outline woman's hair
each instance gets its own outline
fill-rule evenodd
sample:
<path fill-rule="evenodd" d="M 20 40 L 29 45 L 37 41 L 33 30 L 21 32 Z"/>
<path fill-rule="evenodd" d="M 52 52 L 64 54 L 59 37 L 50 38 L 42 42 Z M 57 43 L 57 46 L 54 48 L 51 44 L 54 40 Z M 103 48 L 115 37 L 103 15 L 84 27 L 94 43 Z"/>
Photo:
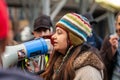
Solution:
<path fill-rule="evenodd" d="M 87 45 L 83 45 L 81 46 L 77 46 L 73 48 L 70 52 L 70 54 L 68 58 L 65 62 L 61 68 L 61 70 L 58 74 L 58 76 L 54 79 L 57 80 L 73 80 L 75 76 L 75 70 L 73 68 L 73 63 L 76 58 L 77 57 L 85 51 L 91 50 L 90 49 L 91 47 Z M 61 54 L 57 52 L 55 52 L 51 55 L 50 60 L 48 64 L 48 66 L 45 71 L 42 75 L 42 77 L 46 79 L 47 80 L 52 80 L 52 78 L 54 71 L 53 66 L 54 68 L 54 63 L 55 63 L 57 59 Z M 97 50 L 93 50 L 95 54 L 99 53 L 94 51 L 96 51 Z"/>
<path fill-rule="evenodd" d="M 107 35 L 104 40 L 100 51 L 100 55 L 101 55 L 103 59 L 107 60 L 109 60 L 109 62 L 112 58 L 113 57 L 112 52 L 111 45 L 109 41 L 110 37 L 109 36 L 111 35 Z M 106 58 L 107 58 L 108 59 L 106 59 Z"/>

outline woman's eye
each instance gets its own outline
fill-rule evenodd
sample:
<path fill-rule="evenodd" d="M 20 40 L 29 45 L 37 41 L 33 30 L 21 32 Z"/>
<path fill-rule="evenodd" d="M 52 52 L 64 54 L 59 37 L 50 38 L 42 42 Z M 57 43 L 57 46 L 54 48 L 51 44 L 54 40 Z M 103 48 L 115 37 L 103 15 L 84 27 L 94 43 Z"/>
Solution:
<path fill-rule="evenodd" d="M 58 35 L 59 34 L 62 34 L 62 31 L 61 30 L 57 30 Z"/>

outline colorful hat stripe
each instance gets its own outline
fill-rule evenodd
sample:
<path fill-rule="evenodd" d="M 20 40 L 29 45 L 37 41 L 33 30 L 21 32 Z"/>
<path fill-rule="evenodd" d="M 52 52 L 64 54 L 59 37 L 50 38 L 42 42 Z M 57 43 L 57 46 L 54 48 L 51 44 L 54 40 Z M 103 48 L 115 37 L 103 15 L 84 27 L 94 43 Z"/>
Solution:
<path fill-rule="evenodd" d="M 60 20 L 60 23 L 65 26 L 67 26 L 67 30 L 68 28 L 69 30 L 75 32 L 73 33 L 79 36 L 80 34 L 86 42 L 86 40 L 87 34 L 84 34 L 86 33 L 81 30 L 77 28 L 69 22 L 64 19 L 65 20 L 61 19 L 63 20 Z"/>
<path fill-rule="evenodd" d="M 79 15 L 75 13 L 70 13 L 73 14 L 82 20 L 84 22 L 84 24 L 87 24 L 87 25 L 89 28 L 91 28 L 88 20 L 87 20 L 87 17 L 86 20 L 85 19 L 83 19 L 83 16 Z M 85 18 L 85 17 L 84 18 Z M 85 20 L 85 21 L 84 20 Z M 86 21 L 87 20 L 87 21 Z"/>
<path fill-rule="evenodd" d="M 73 14 L 67 14 L 72 17 L 70 17 L 71 20 L 73 18 L 73 21 L 75 21 L 78 22 L 79 25 L 83 26 L 79 28 L 84 29 L 84 32 L 86 30 L 87 33 L 90 33 L 91 31 L 90 25 L 88 25 L 89 24 L 88 21 L 86 21 L 85 19 L 84 20 L 82 16 L 80 17 L 80 16 L 76 16 L 76 15 L 73 16 Z M 67 16 L 67 15 L 66 15 Z M 84 17 L 85 18 L 85 17 Z M 77 21 L 76 20 L 77 20 Z M 86 21 L 86 22 L 85 21 Z M 79 27 L 79 26 L 78 27 Z"/>
<path fill-rule="evenodd" d="M 79 30 L 79 29 L 85 33 L 87 35 L 89 34 L 86 33 L 86 29 L 85 31 L 79 27 L 76 27 L 80 25 L 74 22 L 76 20 L 72 21 L 74 20 L 68 18 L 67 16 L 66 18 L 63 19 L 67 21 Z"/>
<path fill-rule="evenodd" d="M 70 22 L 76 26 L 80 29 L 84 31 L 86 33 L 88 34 L 86 35 L 91 35 L 89 34 L 91 31 L 91 29 L 87 27 L 88 26 L 81 23 L 82 21 L 80 23 L 80 19 L 78 20 L 77 18 L 73 17 L 71 16 L 73 15 L 65 15 L 67 16 L 63 17 L 63 19 L 66 19 Z M 78 26 L 81 25 L 83 27 Z"/>

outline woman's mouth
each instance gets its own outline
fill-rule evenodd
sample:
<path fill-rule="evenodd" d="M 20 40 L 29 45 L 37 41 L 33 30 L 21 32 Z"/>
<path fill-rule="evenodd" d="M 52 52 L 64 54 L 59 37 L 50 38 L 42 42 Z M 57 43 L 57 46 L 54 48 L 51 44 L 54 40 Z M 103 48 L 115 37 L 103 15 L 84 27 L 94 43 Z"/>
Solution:
<path fill-rule="evenodd" d="M 57 46 L 57 42 L 53 42 L 54 47 L 56 44 Z"/>

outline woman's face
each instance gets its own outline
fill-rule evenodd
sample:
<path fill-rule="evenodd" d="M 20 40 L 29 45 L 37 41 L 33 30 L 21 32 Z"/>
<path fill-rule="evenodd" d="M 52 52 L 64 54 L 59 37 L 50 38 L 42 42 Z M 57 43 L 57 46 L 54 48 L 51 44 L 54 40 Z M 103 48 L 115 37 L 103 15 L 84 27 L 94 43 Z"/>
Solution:
<path fill-rule="evenodd" d="M 116 21 L 116 26 L 115 24 L 116 30 L 116 32 L 120 38 L 120 15 L 119 15 L 117 20 Z"/>
<path fill-rule="evenodd" d="M 54 50 L 59 52 L 63 54 L 65 54 L 67 47 L 68 40 L 67 37 L 67 32 L 61 28 L 59 26 L 58 28 L 57 26 L 56 31 L 52 37 Z"/>

